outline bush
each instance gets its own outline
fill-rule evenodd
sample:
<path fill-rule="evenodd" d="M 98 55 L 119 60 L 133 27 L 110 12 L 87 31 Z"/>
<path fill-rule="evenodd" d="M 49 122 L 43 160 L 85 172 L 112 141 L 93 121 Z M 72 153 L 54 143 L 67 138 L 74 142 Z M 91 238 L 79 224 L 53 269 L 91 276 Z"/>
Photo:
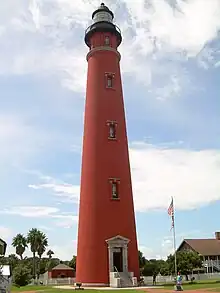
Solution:
<path fill-rule="evenodd" d="M 13 283 L 17 286 L 25 286 L 29 284 L 31 280 L 31 273 L 30 268 L 24 265 L 17 265 L 13 271 Z"/>

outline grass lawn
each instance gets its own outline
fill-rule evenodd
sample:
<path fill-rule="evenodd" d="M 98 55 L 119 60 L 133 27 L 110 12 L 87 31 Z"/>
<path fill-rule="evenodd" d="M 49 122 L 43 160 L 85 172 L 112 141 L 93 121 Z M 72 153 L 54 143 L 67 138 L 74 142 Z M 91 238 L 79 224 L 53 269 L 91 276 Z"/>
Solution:
<path fill-rule="evenodd" d="M 43 293 L 68 293 L 73 292 L 74 288 L 72 289 L 53 288 L 52 286 L 39 286 L 29 285 L 27 286 L 18 288 L 13 286 L 11 292 L 17 293 L 21 292 L 30 291 L 40 291 Z M 184 291 L 190 290 L 205 289 L 214 289 L 209 291 L 212 292 L 220 292 L 220 280 L 208 280 L 204 281 L 199 281 L 193 284 L 185 283 L 184 282 L 183 287 Z M 134 290 L 135 289 L 131 290 L 127 289 L 129 290 L 115 290 L 110 292 L 115 293 L 140 293 L 141 291 L 140 289 Z M 81 292 L 84 293 L 95 293 L 105 293 L 109 292 L 109 291 L 98 289 L 100 290 L 92 290 L 86 289 Z M 160 289 L 164 289 L 173 290 L 174 288 L 174 284 L 163 284 Z M 154 288 L 148 291 L 153 293 Z M 161 287 L 156 286 L 155 289 L 159 289 Z"/>
<path fill-rule="evenodd" d="M 64 293 L 68 293 L 73 292 L 74 288 L 72 289 L 53 288 L 52 286 L 41 286 L 27 285 L 29 286 L 19 287 L 21 288 L 15 287 L 13 286 L 11 291 L 12 293 L 14 292 L 16 293 L 28 291 L 39 291 L 42 293 Z M 108 293 L 108 291 L 104 290 L 93 290 L 85 289 L 82 291 L 77 291 L 75 292 L 89 293 Z M 112 292 L 117 293 L 123 293 L 121 292 L 128 293 L 136 293 L 136 292 L 140 293 L 140 290 L 115 290 Z"/>
<path fill-rule="evenodd" d="M 220 280 L 208 280 L 204 281 L 198 281 L 193 284 L 187 283 L 183 283 L 183 287 L 184 291 L 187 290 L 205 289 L 214 288 L 218 288 L 219 291 L 214 291 L 216 292 L 220 292 Z M 163 284 L 163 289 L 172 289 L 174 288 L 174 284 Z M 213 292 L 212 290 L 211 292 Z"/>
<path fill-rule="evenodd" d="M 44 286 L 26 285 L 28 286 L 20 287 L 12 286 L 11 291 L 13 292 L 17 292 L 32 291 L 40 291 L 38 290 L 42 291 L 40 290 L 45 291 L 49 291 L 55 288 L 51 287 L 53 286 Z"/>

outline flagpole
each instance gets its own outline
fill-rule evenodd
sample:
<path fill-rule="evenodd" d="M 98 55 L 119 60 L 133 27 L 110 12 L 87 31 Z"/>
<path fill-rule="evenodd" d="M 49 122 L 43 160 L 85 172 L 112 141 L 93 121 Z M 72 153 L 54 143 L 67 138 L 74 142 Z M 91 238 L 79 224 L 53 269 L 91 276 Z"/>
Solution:
<path fill-rule="evenodd" d="M 175 273 L 175 277 L 177 277 L 177 262 L 176 247 L 176 238 L 175 223 L 175 213 L 174 202 L 173 204 L 173 213 L 172 217 L 173 225 L 173 241 L 174 257 L 174 265 Z M 173 202 L 173 197 L 172 200 Z"/>

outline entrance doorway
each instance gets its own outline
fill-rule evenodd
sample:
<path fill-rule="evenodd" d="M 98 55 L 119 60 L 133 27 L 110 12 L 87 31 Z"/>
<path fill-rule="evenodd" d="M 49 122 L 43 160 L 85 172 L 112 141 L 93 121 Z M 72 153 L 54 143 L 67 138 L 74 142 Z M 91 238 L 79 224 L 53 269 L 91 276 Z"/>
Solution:
<path fill-rule="evenodd" d="M 118 235 L 111 238 L 106 240 L 106 241 L 108 245 L 109 267 L 109 271 L 110 273 L 117 272 L 128 272 L 128 247 L 129 239 L 119 235 Z"/>
<path fill-rule="evenodd" d="M 113 261 L 114 271 L 123 272 L 123 259 L 122 248 L 115 248 L 113 252 Z"/>

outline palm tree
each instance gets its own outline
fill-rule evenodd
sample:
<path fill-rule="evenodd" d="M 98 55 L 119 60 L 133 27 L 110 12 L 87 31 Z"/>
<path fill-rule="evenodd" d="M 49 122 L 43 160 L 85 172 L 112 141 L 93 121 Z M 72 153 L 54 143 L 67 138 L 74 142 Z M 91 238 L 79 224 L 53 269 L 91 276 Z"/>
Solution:
<path fill-rule="evenodd" d="M 13 238 L 12 245 L 12 246 L 16 248 L 16 254 L 20 256 L 21 260 L 23 259 L 23 255 L 25 251 L 25 250 L 27 247 L 27 239 L 23 236 L 25 235 L 19 234 L 18 234 Z"/>
<path fill-rule="evenodd" d="M 27 242 L 30 246 L 31 251 L 33 254 L 33 275 L 34 281 L 36 278 L 36 254 L 38 250 L 40 242 L 41 242 L 41 233 L 43 233 L 36 228 L 31 228 L 33 229 L 29 230 L 27 237 Z"/>
<path fill-rule="evenodd" d="M 47 257 L 48 255 L 49 260 L 47 264 L 47 270 L 50 271 L 52 262 L 52 255 L 55 253 L 51 250 L 48 250 L 47 253 Z"/>
<path fill-rule="evenodd" d="M 55 253 L 51 250 L 48 250 L 47 255 L 49 258 L 50 259 L 53 257 L 51 256 Z"/>
<path fill-rule="evenodd" d="M 46 236 L 43 232 L 40 232 L 39 237 L 39 239 L 37 251 L 39 258 L 41 258 L 44 252 L 45 252 L 48 245 L 48 240 Z"/>
<path fill-rule="evenodd" d="M 40 271 L 41 259 L 44 252 L 45 252 L 48 245 L 48 240 L 46 236 L 43 232 L 40 232 L 38 245 L 37 252 L 40 259 L 39 262 L 38 273 L 38 277 L 40 273 Z"/>

